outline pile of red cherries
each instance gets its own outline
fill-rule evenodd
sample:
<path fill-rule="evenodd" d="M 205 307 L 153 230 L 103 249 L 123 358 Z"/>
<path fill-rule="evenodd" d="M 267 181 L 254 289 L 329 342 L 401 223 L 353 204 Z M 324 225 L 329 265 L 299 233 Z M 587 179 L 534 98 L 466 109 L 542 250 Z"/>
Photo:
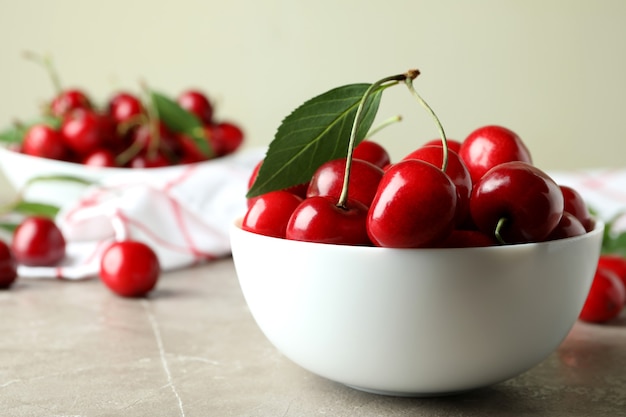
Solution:
<path fill-rule="evenodd" d="M 138 95 L 124 91 L 116 92 L 101 109 L 95 106 L 91 97 L 83 90 L 69 88 L 61 91 L 46 107 L 46 114 L 58 121 L 58 125 L 47 123 L 37 123 L 26 130 L 17 150 L 29 155 L 102 167 L 148 168 L 198 162 L 232 153 L 242 144 L 244 137 L 242 129 L 235 123 L 216 119 L 213 104 L 205 93 L 196 89 L 185 90 L 174 100 L 180 107 L 197 117 L 201 124 L 212 151 L 210 155 L 200 149 L 195 141 L 186 134 L 174 131 L 157 117 L 151 116 L 146 105 Z"/>
<path fill-rule="evenodd" d="M 329 161 L 318 167 L 309 182 L 249 198 L 247 211 L 241 224 L 244 230 L 272 237 L 329 244 L 375 246 L 391 248 L 453 248 L 476 247 L 549 241 L 582 235 L 594 229 L 594 220 L 582 196 L 573 188 L 558 184 L 546 173 L 534 165 L 528 148 L 515 132 L 502 126 L 488 125 L 471 132 L 463 141 L 437 139 L 424 144 L 393 164 L 385 147 L 371 140 L 364 140 L 355 147 L 350 158 L 341 158 Z M 607 321 L 620 313 L 625 302 L 626 267 L 622 267 L 621 280 L 600 268 L 580 319 L 594 322 Z M 249 187 L 253 186 L 261 161 L 249 179 Z M 346 183 L 346 164 L 350 167 Z"/>

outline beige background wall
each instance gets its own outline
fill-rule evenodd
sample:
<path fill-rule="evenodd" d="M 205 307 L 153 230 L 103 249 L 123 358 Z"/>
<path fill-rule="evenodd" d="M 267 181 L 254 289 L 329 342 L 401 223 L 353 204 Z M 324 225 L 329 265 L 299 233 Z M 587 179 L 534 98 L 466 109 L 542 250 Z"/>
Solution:
<path fill-rule="evenodd" d="M 626 165 L 626 0 L 548 0 L 504 1 L 401 0 L 371 1 L 335 0 L 296 1 L 282 0 L 180 1 L 119 0 L 97 1 L 61 0 L 0 0 L 0 124 L 7 125 L 15 118 L 27 119 L 36 113 L 37 103 L 50 97 L 53 89 L 43 69 L 21 57 L 22 50 L 52 54 L 64 84 L 83 87 L 102 102 L 117 88 L 136 90 L 140 78 L 163 92 L 174 94 L 189 86 L 202 87 L 218 101 L 218 115 L 239 121 L 247 131 L 247 146 L 266 145 L 283 117 L 303 101 L 333 87 L 352 82 L 368 82 L 415 67 L 423 71 L 415 86 L 438 113 L 450 137 L 462 138 L 481 124 L 498 123 L 516 130 L 529 145 L 537 165 L 549 169 L 571 169 Z M 384 96 L 380 118 L 402 113 L 406 121 L 382 132 L 378 138 L 396 158 L 438 134 L 432 122 L 402 87 L 395 87 Z"/>

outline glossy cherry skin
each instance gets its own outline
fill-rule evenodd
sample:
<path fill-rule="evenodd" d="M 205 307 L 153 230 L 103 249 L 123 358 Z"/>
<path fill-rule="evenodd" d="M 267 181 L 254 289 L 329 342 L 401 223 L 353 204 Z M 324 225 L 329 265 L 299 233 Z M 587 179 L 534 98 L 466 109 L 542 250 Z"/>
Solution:
<path fill-rule="evenodd" d="M 457 153 L 458 154 L 460 150 L 461 146 L 461 142 L 457 140 L 446 138 L 446 141 L 448 149 L 453 151 Z M 434 139 L 425 143 L 423 146 L 433 146 L 431 145 L 443 146 L 442 140 L 440 139 Z"/>
<path fill-rule="evenodd" d="M 12 252 L 8 244 L 0 239 L 0 289 L 7 289 L 14 283 L 17 278 L 17 264 Z"/>
<path fill-rule="evenodd" d="M 532 164 L 532 160 L 530 152 L 519 136 L 511 130 L 501 126 L 493 125 L 489 125 L 477 129 L 468 135 L 462 143 L 458 153 L 465 163 L 470 173 L 473 182 L 475 183 L 490 169 L 495 166 L 505 162 L 516 161 L 520 161 Z"/>
<path fill-rule="evenodd" d="M 468 170 L 464 163 L 457 153 L 450 148 L 448 154 L 447 166 L 445 172 L 455 185 L 457 192 L 457 208 L 455 217 L 457 225 L 464 224 L 469 214 L 469 201 L 472 189 L 472 181 Z M 442 167 L 443 161 L 443 146 L 435 144 L 433 145 L 423 146 L 417 149 L 406 156 L 402 159 L 419 159 L 430 163 L 438 167 Z"/>
<path fill-rule="evenodd" d="M 39 216 L 33 216 L 25 219 L 19 224 L 13 233 L 13 238 L 11 244 L 11 250 L 17 262 L 20 264 L 31 266 L 51 266 L 55 265 L 63 259 L 65 255 L 66 245 L 65 239 L 61 231 L 51 218 Z"/>
<path fill-rule="evenodd" d="M 138 97 L 132 94 L 125 92 L 119 92 L 110 98 L 108 105 L 108 112 L 115 124 L 129 123 L 130 122 L 142 115 L 144 110 L 143 105 Z"/>
<path fill-rule="evenodd" d="M 586 322 L 601 323 L 606 322 L 615 318 L 620 314 L 626 301 L 626 290 L 623 283 L 620 280 L 611 270 L 598 267 L 595 273 L 593 281 L 585 302 L 579 315 L 579 319 Z"/>
<path fill-rule="evenodd" d="M 571 214 L 566 211 L 564 211 L 560 221 L 555 228 L 545 240 L 555 240 L 573 237 L 582 235 L 587 232 L 583 225 L 578 219 L 578 218 Z"/>
<path fill-rule="evenodd" d="M 43 124 L 37 124 L 29 128 L 24 135 L 22 146 L 22 152 L 29 155 L 51 159 L 62 160 L 66 158 L 68 153 L 68 149 L 65 144 L 59 132 L 51 127 Z"/>
<path fill-rule="evenodd" d="M 216 157 L 223 156 L 233 153 L 240 147 L 244 140 L 244 132 L 238 125 L 228 122 L 220 122 L 220 123 L 208 125 L 205 128 L 206 134 Z"/>
<path fill-rule="evenodd" d="M 85 92 L 79 89 L 74 88 L 72 89 L 67 89 L 60 92 L 50 103 L 50 111 L 54 116 L 61 117 L 76 109 L 91 109 L 92 107 L 91 100 Z"/>
<path fill-rule="evenodd" d="M 161 270 L 157 255 L 149 246 L 142 242 L 130 240 L 114 242 L 103 254 L 100 263 L 100 277 L 102 281 L 110 290 L 123 297 L 143 297 L 153 290 L 157 283 Z"/>
<path fill-rule="evenodd" d="M 293 213 L 287 226 L 286 239 L 331 244 L 365 246 L 371 245 L 367 233 L 365 224 L 368 210 L 366 206 L 355 200 L 347 200 L 345 207 L 338 207 L 334 198 L 319 196 L 314 196 L 303 200 Z"/>
<path fill-rule="evenodd" d="M 348 190 L 348 198 L 358 201 L 369 207 L 376 193 L 378 185 L 383 176 L 384 172 L 381 168 L 369 162 L 358 159 L 352 159 Z M 342 191 L 347 160 L 344 158 L 339 158 L 327 162 L 321 165 L 312 176 L 307 191 L 307 197 L 320 196 L 328 196 L 334 198 L 337 203 Z"/>
<path fill-rule="evenodd" d="M 99 167 L 116 167 L 117 165 L 114 154 L 111 150 L 107 149 L 98 149 L 85 156 L 81 162 L 83 164 L 88 166 Z"/>
<path fill-rule="evenodd" d="M 545 240 L 558 224 L 563 214 L 564 204 L 563 196 L 559 187 L 552 178 L 539 169 L 527 163 L 516 161 L 501 164 L 488 171 L 473 188 L 470 200 L 470 212 L 473 221 L 480 230 L 487 234 L 493 234 L 496 230 L 498 223 L 504 218 L 504 222 L 500 234 L 505 243 L 513 243 L 536 242 Z"/>
<path fill-rule="evenodd" d="M 105 120 L 96 113 L 89 110 L 78 109 L 68 113 L 64 118 L 60 130 L 63 141 L 67 147 L 77 154 L 83 156 L 102 147 L 109 137 L 109 126 L 105 126 Z"/>
<path fill-rule="evenodd" d="M 599 259 L 598 267 L 611 270 L 613 272 L 618 276 L 626 287 L 626 258 L 620 255 L 616 254 L 602 254 Z"/>
<path fill-rule="evenodd" d="M 287 225 L 292 214 L 298 205 L 302 202 L 302 198 L 290 192 L 281 190 L 266 193 L 255 198 L 245 215 L 242 222 L 242 229 L 247 231 L 272 237 L 285 238 L 286 234 Z"/>
<path fill-rule="evenodd" d="M 191 89 L 181 93 L 177 99 L 178 104 L 184 109 L 193 114 L 203 123 L 210 124 L 213 119 L 213 107 L 207 96 L 202 91 Z"/>
<path fill-rule="evenodd" d="M 369 140 L 363 140 L 354 148 L 352 158 L 363 160 L 371 163 L 381 168 L 385 167 L 391 163 L 391 158 L 389 153 L 383 146 L 376 142 Z"/>
<path fill-rule="evenodd" d="M 563 185 L 560 186 L 564 199 L 564 211 L 568 212 L 575 216 L 582 224 L 586 231 L 590 231 L 595 227 L 595 222 L 584 200 L 578 191 L 571 187 Z"/>
<path fill-rule="evenodd" d="M 378 246 L 400 248 L 414 248 L 435 246 L 445 240 L 452 230 L 455 222 L 457 195 L 456 187 L 450 178 L 439 168 L 425 161 L 414 159 L 407 159 L 392 165 L 384 174 L 370 208 L 367 221 L 368 234 L 373 243 Z"/>

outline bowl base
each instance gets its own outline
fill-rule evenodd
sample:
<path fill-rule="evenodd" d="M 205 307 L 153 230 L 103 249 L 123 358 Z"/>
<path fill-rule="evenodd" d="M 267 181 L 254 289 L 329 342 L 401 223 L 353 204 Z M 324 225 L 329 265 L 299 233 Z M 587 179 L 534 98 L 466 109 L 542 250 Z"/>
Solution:
<path fill-rule="evenodd" d="M 431 397 L 441 397 L 459 395 L 472 391 L 474 391 L 474 389 L 463 390 L 446 392 L 414 392 L 392 391 L 380 390 L 357 386 L 354 385 L 344 384 L 346 386 L 353 389 L 364 392 L 374 394 L 387 396 L 400 397 L 426 398 Z"/>

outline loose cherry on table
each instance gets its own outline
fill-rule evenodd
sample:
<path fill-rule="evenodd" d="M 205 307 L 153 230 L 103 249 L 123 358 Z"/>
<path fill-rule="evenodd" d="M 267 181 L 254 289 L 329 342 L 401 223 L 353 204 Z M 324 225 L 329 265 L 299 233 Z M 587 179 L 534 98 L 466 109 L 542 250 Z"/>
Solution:
<path fill-rule="evenodd" d="M 600 268 L 606 269 L 610 270 L 618 276 L 626 287 L 626 258 L 618 254 L 602 254 L 599 259 L 598 266 Z"/>
<path fill-rule="evenodd" d="M 601 323 L 609 321 L 617 317 L 621 312 L 626 301 L 626 290 L 624 285 L 620 279 L 610 270 L 606 268 L 598 267 L 595 273 L 590 290 L 582 309 L 579 315 L 579 319 L 586 322 Z"/>
<path fill-rule="evenodd" d="M 352 160 L 348 188 L 348 198 L 356 200 L 369 207 L 377 191 L 378 185 L 383 176 L 384 172 L 380 167 L 369 162 L 356 158 Z M 320 196 L 326 196 L 333 197 L 338 201 L 342 192 L 347 161 L 347 158 L 339 158 L 327 162 L 321 165 L 315 172 L 310 180 L 306 195 L 307 197 Z"/>
<path fill-rule="evenodd" d="M 141 297 L 145 296 L 154 289 L 157 283 L 161 270 L 157 254 L 146 244 L 140 241 L 127 240 L 116 242 L 106 249 L 100 260 L 100 277 L 103 283 L 112 291 L 118 295 L 125 297 Z"/>
<path fill-rule="evenodd" d="M 32 216 L 23 220 L 17 227 L 13 233 L 13 237 L 11 243 L 11 250 L 17 262 L 20 264 L 31 266 L 51 266 L 55 265 L 63 259 L 65 255 L 66 245 L 65 239 L 62 233 L 53 220 L 47 217 L 39 216 Z"/>
<path fill-rule="evenodd" d="M 9 245 L 5 241 L 0 240 L 0 289 L 8 289 L 14 283 L 17 278 L 17 264 Z"/>
<path fill-rule="evenodd" d="M 392 165 L 385 173 L 379 185 L 377 193 L 370 208 L 367 220 L 367 230 L 370 238 L 375 245 L 384 247 L 411 248 L 434 246 L 444 241 L 454 228 L 457 202 L 457 190 L 451 179 L 439 168 L 427 162 L 416 159 L 407 159 Z"/>
<path fill-rule="evenodd" d="M 513 161 L 520 161 L 532 164 L 532 157 L 527 147 L 518 135 L 510 129 L 501 126 L 493 125 L 487 125 L 479 128 L 470 133 L 462 143 L 458 153 L 465 163 L 470 173 L 473 182 L 475 183 L 491 168 L 502 163 Z"/>
<path fill-rule="evenodd" d="M 557 226 L 563 214 L 564 206 L 564 200 L 561 190 L 551 177 L 539 169 L 525 162 L 514 161 L 503 163 L 489 170 L 474 186 L 470 200 L 470 211 L 472 219 L 479 229 L 488 234 L 496 234 L 503 243 L 520 243 L 544 241 Z"/>

